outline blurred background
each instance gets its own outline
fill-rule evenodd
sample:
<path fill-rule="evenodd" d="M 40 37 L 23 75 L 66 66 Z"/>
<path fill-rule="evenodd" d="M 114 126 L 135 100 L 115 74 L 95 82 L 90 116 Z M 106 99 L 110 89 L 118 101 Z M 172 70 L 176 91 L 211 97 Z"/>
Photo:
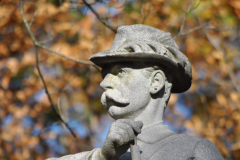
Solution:
<path fill-rule="evenodd" d="M 172 94 L 169 104 L 165 112 L 165 124 L 169 125 L 170 129 L 178 133 L 183 133 L 211 140 L 219 150 L 226 160 L 240 160 L 240 35 L 239 31 L 240 13 L 240 0 L 234 0 L 25 0 L 0 0 L 0 160 L 40 160 L 50 157 L 57 157 L 89 150 L 102 146 L 110 125 L 113 121 L 101 107 L 100 98 L 103 90 L 98 86 L 102 79 L 98 68 L 88 61 L 88 57 L 97 52 L 109 49 L 118 27 L 122 25 L 145 24 L 171 33 L 179 48 L 189 59 L 192 64 L 193 76 L 193 82 L 191 87 L 187 92 L 180 94 Z"/>

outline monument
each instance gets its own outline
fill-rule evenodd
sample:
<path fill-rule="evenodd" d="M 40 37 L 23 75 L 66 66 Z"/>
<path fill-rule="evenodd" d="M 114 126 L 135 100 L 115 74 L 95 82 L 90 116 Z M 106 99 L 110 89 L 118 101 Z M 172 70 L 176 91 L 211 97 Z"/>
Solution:
<path fill-rule="evenodd" d="M 118 28 L 117 33 L 110 49 L 93 55 L 89 59 L 94 63 L 102 68 L 102 74 L 103 80 L 100 85 L 105 90 L 101 98 L 101 102 L 104 109 L 108 110 L 109 115 L 116 120 L 111 125 L 102 148 L 97 148 L 91 151 L 83 152 L 58 158 L 51 158 L 47 160 L 141 160 L 223 160 L 223 158 L 212 142 L 195 137 L 182 134 L 177 134 L 169 129 L 163 122 L 163 113 L 170 97 L 171 93 L 182 93 L 189 89 L 191 85 L 192 75 L 190 62 L 180 50 L 172 38 L 170 34 L 149 26 L 140 25 L 122 26 Z"/>

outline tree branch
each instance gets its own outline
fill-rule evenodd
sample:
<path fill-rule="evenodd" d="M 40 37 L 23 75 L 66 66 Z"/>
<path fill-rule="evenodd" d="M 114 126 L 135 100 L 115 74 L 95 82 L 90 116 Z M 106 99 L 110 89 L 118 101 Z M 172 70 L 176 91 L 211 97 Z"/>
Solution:
<path fill-rule="evenodd" d="M 20 10 L 23 20 L 24 23 L 31 38 L 34 44 L 34 45 L 47 50 L 60 56 L 69 60 L 79 63 L 87 65 L 90 65 L 97 69 L 99 71 L 100 71 L 98 67 L 96 65 L 89 61 L 79 60 L 73 58 L 65 55 L 50 48 L 42 44 L 38 41 L 37 40 L 33 33 L 29 24 L 26 19 L 23 7 L 23 1 L 25 0 L 20 0 Z"/>
<path fill-rule="evenodd" d="M 116 29 L 115 29 L 107 24 L 105 24 L 107 23 L 103 21 L 98 14 L 92 7 L 90 4 L 89 4 L 84 0 L 83 0 L 84 4 L 93 12 L 91 13 L 94 13 L 98 20 L 105 26 L 111 30 L 116 33 L 117 32 Z"/>
<path fill-rule="evenodd" d="M 106 1 L 104 0 L 103 1 L 108 7 L 112 7 L 117 4 L 118 0 L 115 1 L 112 5 L 108 5 Z M 124 7 L 127 1 L 128 0 L 124 0 L 123 4 L 119 6 L 113 7 L 116 8 L 118 8 L 116 9 Z"/>
<path fill-rule="evenodd" d="M 29 24 L 30 28 L 31 27 L 35 19 L 37 12 L 38 11 L 35 11 L 32 19 L 30 23 Z"/>
<path fill-rule="evenodd" d="M 215 43 L 210 35 L 203 29 L 204 31 L 204 33 L 209 41 L 218 52 L 222 54 L 224 58 L 223 57 L 223 61 L 228 71 L 229 76 L 232 82 L 238 93 L 238 94 L 240 98 L 240 87 L 238 86 L 236 78 L 235 78 L 233 70 L 229 67 L 228 63 L 229 63 L 228 59 L 226 55 L 226 51 L 222 49 L 219 45 Z"/>
<path fill-rule="evenodd" d="M 148 11 L 145 15 L 144 10 L 144 5 L 142 2 L 141 9 L 141 13 L 143 20 L 142 19 L 142 24 L 144 24 L 147 17 L 147 16 L 151 14 L 151 10 L 152 8 L 149 10 Z"/>
<path fill-rule="evenodd" d="M 36 59 L 36 65 L 39 75 L 40 78 L 43 84 L 45 91 L 46 95 L 47 94 L 49 102 L 50 102 L 51 109 L 52 109 L 54 113 L 57 117 L 66 127 L 71 133 L 75 139 L 76 137 L 76 136 L 72 129 L 70 127 L 62 118 L 58 113 L 55 108 L 51 97 L 48 90 L 46 83 L 39 67 L 38 50 L 40 48 L 42 48 L 54 53 L 60 56 L 65 58 L 79 63 L 91 65 L 96 67 L 93 63 L 85 61 L 80 60 L 76 60 L 70 57 L 66 56 L 43 45 L 38 42 L 31 29 L 30 25 L 27 21 L 25 15 L 23 7 L 23 0 L 20 0 L 20 10 L 23 20 L 24 23 L 30 36 L 34 43 Z"/>
<path fill-rule="evenodd" d="M 35 45 L 35 51 L 36 61 L 36 65 L 39 75 L 40 78 L 43 83 L 43 85 L 45 89 L 45 93 L 47 94 L 49 102 L 50 102 L 51 108 L 52 109 L 54 113 L 61 122 L 64 123 L 64 124 L 68 129 L 70 131 L 74 138 L 76 138 L 76 136 L 72 129 L 70 127 L 62 118 L 57 112 L 53 104 L 53 102 L 48 90 L 47 86 L 42 74 L 40 69 L 39 66 L 38 53 L 38 49 L 39 47 Z"/>
<path fill-rule="evenodd" d="M 229 61 L 227 57 L 226 51 L 220 47 L 220 45 L 216 43 L 213 39 L 206 31 L 204 27 L 202 27 L 202 29 L 207 38 L 212 45 L 218 52 L 222 54 L 224 58 L 223 57 L 223 61 L 228 71 L 229 76 L 233 84 L 233 85 L 237 91 L 240 98 L 240 87 L 238 86 L 236 78 L 235 78 L 233 70 L 229 67 L 228 62 L 229 64 Z M 194 14 L 195 17 L 200 25 L 202 25 L 200 21 L 196 15 Z"/>
<path fill-rule="evenodd" d="M 192 29 L 187 32 L 183 32 L 183 30 L 187 17 L 190 12 L 198 7 L 201 1 L 202 0 L 199 0 L 198 4 L 195 6 L 193 6 L 193 2 L 191 2 L 191 3 L 188 7 L 187 12 L 184 11 L 184 10 L 177 6 L 184 14 L 185 12 L 185 15 L 183 19 L 182 23 L 179 29 L 179 33 L 178 31 L 177 35 L 175 35 L 173 39 L 174 39 L 178 36 L 181 35 L 185 35 L 190 33 L 203 27 L 205 25 L 201 25 Z"/>

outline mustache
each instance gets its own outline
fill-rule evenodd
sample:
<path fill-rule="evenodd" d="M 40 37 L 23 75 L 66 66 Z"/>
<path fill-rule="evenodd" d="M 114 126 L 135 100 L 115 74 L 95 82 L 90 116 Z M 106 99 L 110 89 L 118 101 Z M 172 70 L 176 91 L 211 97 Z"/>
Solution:
<path fill-rule="evenodd" d="M 112 100 L 117 103 L 124 105 L 128 105 L 130 102 L 130 100 L 126 98 L 117 90 L 107 89 L 109 90 L 107 90 L 102 94 L 101 99 L 101 103 L 103 107 L 103 108 L 107 108 L 107 102 L 109 99 Z"/>

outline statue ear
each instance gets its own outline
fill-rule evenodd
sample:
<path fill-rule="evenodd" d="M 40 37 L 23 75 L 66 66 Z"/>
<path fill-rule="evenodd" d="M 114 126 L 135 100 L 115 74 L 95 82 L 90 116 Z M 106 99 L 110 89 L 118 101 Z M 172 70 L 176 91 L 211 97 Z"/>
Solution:
<path fill-rule="evenodd" d="M 156 70 L 158 71 L 154 71 L 152 74 L 151 79 L 151 83 L 150 92 L 151 94 L 155 94 L 159 92 L 163 87 L 165 83 L 164 84 L 165 80 L 165 74 L 160 70 Z"/>

